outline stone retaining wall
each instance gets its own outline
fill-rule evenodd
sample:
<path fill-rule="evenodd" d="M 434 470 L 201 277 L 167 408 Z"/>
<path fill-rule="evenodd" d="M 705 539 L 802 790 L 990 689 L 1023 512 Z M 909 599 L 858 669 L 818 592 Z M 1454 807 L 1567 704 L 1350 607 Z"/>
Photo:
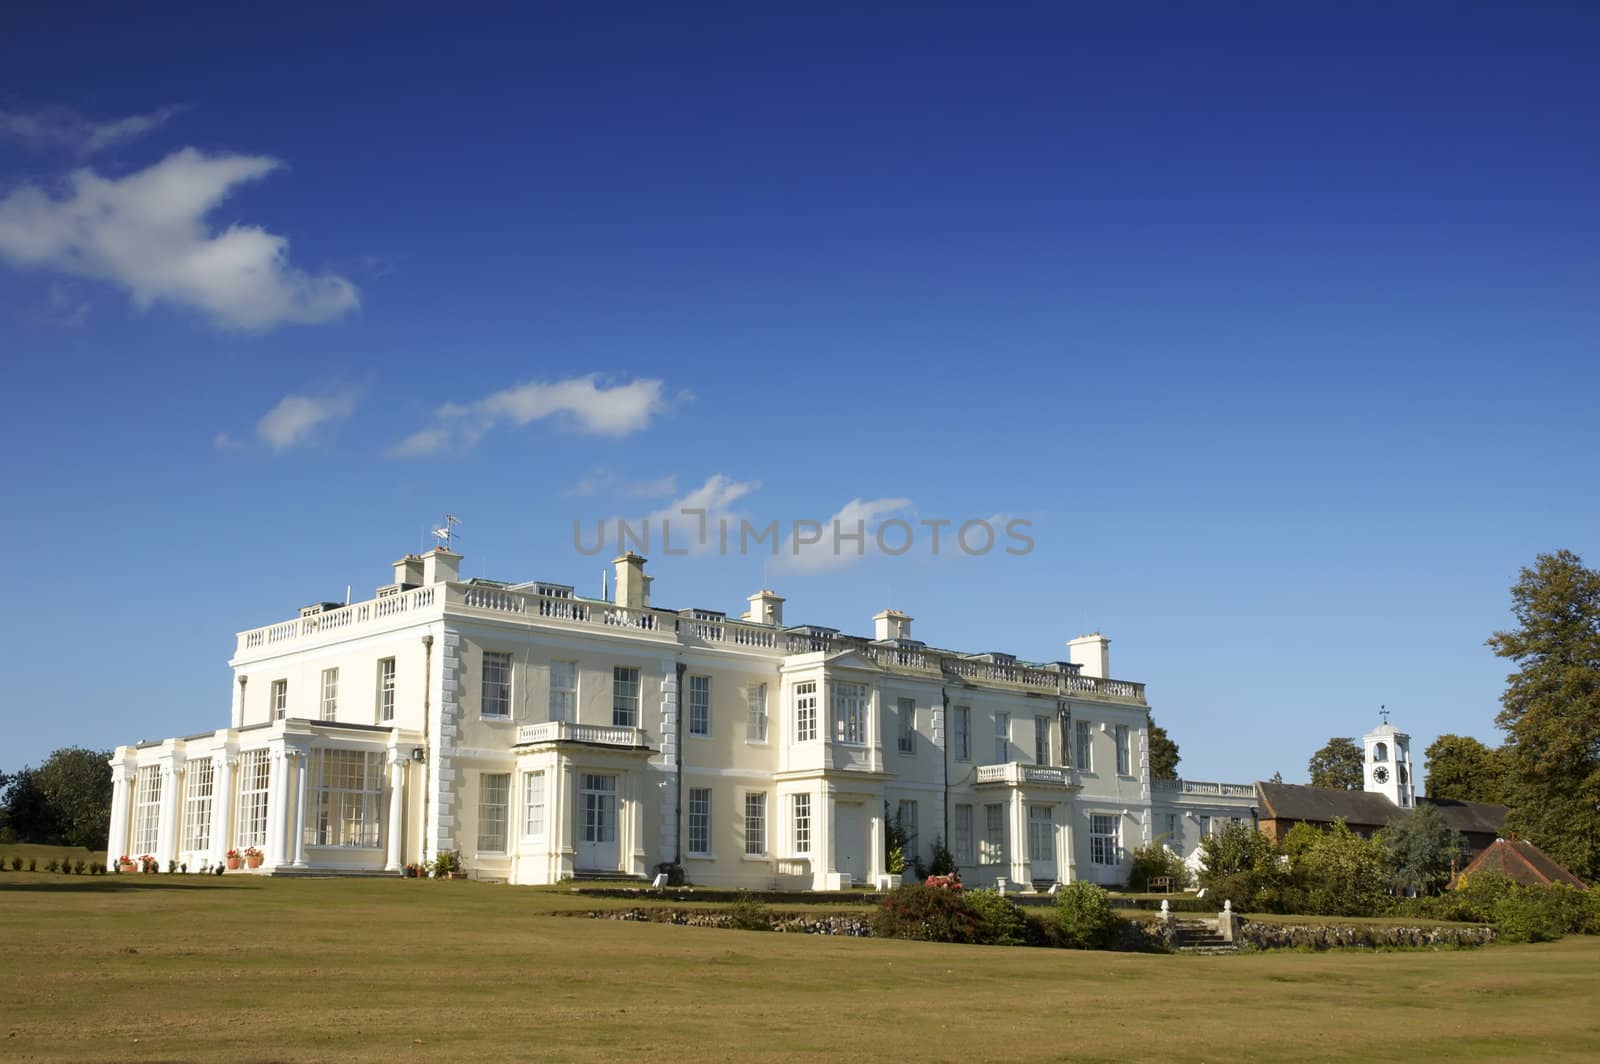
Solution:
<path fill-rule="evenodd" d="M 1476 947 L 1493 942 L 1496 935 L 1495 928 L 1486 926 L 1468 927 L 1365 925 L 1325 925 L 1266 922 L 1244 919 L 1240 934 L 1240 944 L 1259 949 L 1307 948 L 1319 950 L 1338 948 L 1426 947 L 1437 946 Z"/>
<path fill-rule="evenodd" d="M 867 916 L 859 914 L 819 914 L 771 912 L 772 928 L 774 932 L 871 937 L 871 931 Z M 674 925 L 731 929 L 735 927 L 734 917 L 724 912 L 698 911 L 661 908 L 634 908 L 590 911 L 583 914 L 592 919 L 604 919 L 637 922 L 667 923 Z"/>

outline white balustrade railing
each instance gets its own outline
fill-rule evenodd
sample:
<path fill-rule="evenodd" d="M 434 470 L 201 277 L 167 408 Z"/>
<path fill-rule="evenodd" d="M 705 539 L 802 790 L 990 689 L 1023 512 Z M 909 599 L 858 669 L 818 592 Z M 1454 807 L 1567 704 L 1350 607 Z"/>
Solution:
<path fill-rule="evenodd" d="M 1255 794 L 1254 786 L 1250 784 L 1223 783 L 1207 781 L 1152 779 L 1152 790 L 1167 791 L 1206 796 L 1253 798 Z"/>
<path fill-rule="evenodd" d="M 980 766 L 976 769 L 975 780 L 976 784 L 1001 783 L 1013 785 L 1032 784 L 1059 786 L 1070 786 L 1072 781 L 1069 770 L 1064 767 L 1007 762 Z"/>
<path fill-rule="evenodd" d="M 641 748 L 646 745 L 644 733 L 641 729 L 629 727 L 582 724 L 560 721 L 550 721 L 518 726 L 516 740 L 518 744 L 532 744 L 552 742 L 575 742 L 597 745 L 632 748 Z"/>

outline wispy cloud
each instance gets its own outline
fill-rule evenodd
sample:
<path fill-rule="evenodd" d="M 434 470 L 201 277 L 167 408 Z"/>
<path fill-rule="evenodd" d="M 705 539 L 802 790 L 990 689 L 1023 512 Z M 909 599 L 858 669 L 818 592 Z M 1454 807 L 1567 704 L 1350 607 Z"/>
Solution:
<path fill-rule="evenodd" d="M 101 121 L 89 119 L 68 108 L 56 107 L 33 112 L 0 110 L 0 136 L 17 141 L 33 150 L 64 150 L 80 158 L 85 158 L 153 132 L 187 108 L 174 104 L 148 113 Z"/>
<path fill-rule="evenodd" d="M 360 303 L 355 285 L 339 275 L 311 275 L 289 264 L 287 239 L 254 226 L 236 224 L 214 233 L 205 218 L 241 184 L 261 179 L 282 166 L 277 160 L 262 156 L 214 155 L 184 149 L 147 168 L 120 178 L 105 178 L 86 168 L 69 174 L 60 199 L 34 184 L 24 184 L 0 201 L 0 256 L 18 267 L 42 269 L 110 282 L 124 288 L 141 310 L 159 301 L 201 310 L 222 328 L 256 331 L 285 323 L 314 323 L 336 318 Z"/>
<path fill-rule="evenodd" d="M 562 492 L 564 496 L 590 497 L 598 495 L 615 495 L 636 498 L 652 498 L 673 495 L 678 489 L 678 479 L 675 474 L 644 480 L 627 480 L 611 469 L 594 469 L 576 483 Z"/>
<path fill-rule="evenodd" d="M 719 548 L 721 531 L 725 519 L 731 536 L 738 536 L 740 514 L 733 505 L 761 487 L 760 481 L 737 481 L 721 473 L 711 476 L 701 485 L 648 516 L 646 524 L 656 535 L 668 535 L 663 530 L 669 527 L 673 550 L 685 549 L 692 555 Z"/>
<path fill-rule="evenodd" d="M 257 433 L 275 450 L 282 450 L 305 443 L 319 426 L 349 417 L 354 411 L 357 399 L 356 392 L 348 391 L 342 393 L 318 396 L 287 395 L 261 418 L 257 425 Z"/>
<path fill-rule="evenodd" d="M 398 457 L 422 455 L 450 449 L 469 449 L 485 434 L 502 423 L 520 426 L 548 418 L 580 434 L 621 438 L 646 429 L 653 419 L 675 404 L 692 398 L 685 392 L 668 401 L 661 380 L 640 378 L 625 383 L 607 384 L 597 373 L 554 381 L 533 381 L 522 383 L 467 403 L 447 403 L 437 410 L 438 424 L 420 430 L 389 448 L 388 454 Z"/>
<path fill-rule="evenodd" d="M 881 522 L 909 512 L 913 501 L 906 498 L 880 498 L 867 500 L 853 499 L 815 527 L 808 525 L 803 529 L 792 529 L 779 551 L 779 566 L 796 572 L 816 572 L 841 568 L 860 561 L 870 555 L 878 553 L 877 530 Z M 905 536 L 895 536 L 889 548 L 892 552 Z"/>

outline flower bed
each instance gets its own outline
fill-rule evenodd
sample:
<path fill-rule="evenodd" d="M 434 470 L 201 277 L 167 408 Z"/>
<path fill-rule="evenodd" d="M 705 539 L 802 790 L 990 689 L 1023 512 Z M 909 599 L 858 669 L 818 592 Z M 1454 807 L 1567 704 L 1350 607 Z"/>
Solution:
<path fill-rule="evenodd" d="M 730 929 L 736 927 L 733 915 L 726 912 L 703 910 L 685 910 L 665 908 L 633 908 L 608 910 L 592 910 L 581 913 L 586 918 L 595 919 L 674 924 L 673 925 Z M 776 912 L 772 914 L 772 930 L 776 932 L 871 937 L 871 930 L 866 915 L 846 914 L 838 915 Z"/>
<path fill-rule="evenodd" d="M 1375 924 L 1302 924 L 1245 920 L 1240 931 L 1240 943 L 1258 949 L 1308 948 L 1318 950 L 1341 948 L 1371 948 L 1474 947 L 1489 944 L 1496 939 L 1494 927 L 1402 926 Z"/>

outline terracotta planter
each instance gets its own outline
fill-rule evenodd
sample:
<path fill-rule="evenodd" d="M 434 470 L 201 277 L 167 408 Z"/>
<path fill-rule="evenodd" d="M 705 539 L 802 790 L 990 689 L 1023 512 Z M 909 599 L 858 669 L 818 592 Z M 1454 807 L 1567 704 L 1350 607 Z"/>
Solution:
<path fill-rule="evenodd" d="M 464 880 L 468 878 L 467 873 L 463 871 L 453 871 L 448 874 L 449 878 L 453 880 Z"/>
<path fill-rule="evenodd" d="M 229 871 L 238 871 L 243 865 L 243 858 L 235 857 L 226 857 L 226 866 Z"/>
<path fill-rule="evenodd" d="M 138 871 L 138 867 L 135 863 L 131 862 L 120 862 L 118 866 L 118 872 L 125 874 L 132 874 Z"/>
<path fill-rule="evenodd" d="M 249 869 L 255 869 L 260 868 L 264 860 L 263 856 L 248 856 L 245 861 Z"/>

